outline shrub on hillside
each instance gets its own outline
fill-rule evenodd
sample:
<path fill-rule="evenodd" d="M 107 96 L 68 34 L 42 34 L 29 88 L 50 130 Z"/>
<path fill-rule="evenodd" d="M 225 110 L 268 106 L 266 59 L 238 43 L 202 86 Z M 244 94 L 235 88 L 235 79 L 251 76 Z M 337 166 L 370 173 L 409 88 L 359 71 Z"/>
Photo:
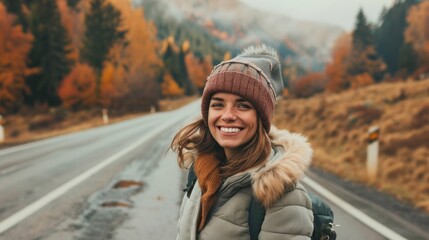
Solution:
<path fill-rule="evenodd" d="M 375 120 L 379 120 L 384 112 L 381 109 L 377 108 L 370 104 L 360 104 L 358 105 L 353 105 L 347 108 L 348 116 L 349 114 L 348 121 L 349 127 L 356 126 L 360 126 L 370 124 L 374 122 Z"/>
<path fill-rule="evenodd" d="M 422 105 L 413 118 L 411 125 L 412 130 L 413 129 L 416 129 L 421 128 L 429 124 L 429 104 L 426 105 L 423 106 Z"/>
<path fill-rule="evenodd" d="M 294 95 L 299 98 L 307 98 L 316 94 L 324 91 L 324 89 L 326 82 L 326 77 L 323 73 L 317 72 L 316 73 L 312 73 L 305 76 L 300 79 L 294 83 L 292 87 Z"/>

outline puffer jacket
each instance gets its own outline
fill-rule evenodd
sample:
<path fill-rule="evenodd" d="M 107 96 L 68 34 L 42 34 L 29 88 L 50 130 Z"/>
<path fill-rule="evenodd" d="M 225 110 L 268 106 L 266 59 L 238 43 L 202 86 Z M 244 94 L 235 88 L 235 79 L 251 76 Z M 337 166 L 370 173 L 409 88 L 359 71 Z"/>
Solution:
<path fill-rule="evenodd" d="M 313 229 L 313 214 L 311 208 L 311 202 L 304 187 L 299 183 L 299 179 L 303 177 L 312 157 L 312 150 L 306 139 L 300 135 L 291 133 L 285 130 L 280 131 L 272 126 L 270 133 L 273 148 L 268 161 L 264 167 L 240 173 L 226 179 L 218 191 L 219 196 L 209 215 L 205 227 L 198 233 L 197 228 L 197 220 L 200 209 L 201 190 L 197 181 L 189 197 L 185 194 L 180 211 L 177 240 L 202 240 L 229 239 L 246 240 L 250 239 L 248 219 L 249 209 L 252 193 L 264 206 L 266 210 L 265 216 L 258 239 L 268 239 L 272 240 L 281 239 L 292 239 L 296 240 L 305 239 L 310 239 Z M 192 162 L 196 155 L 191 155 L 188 161 Z"/>

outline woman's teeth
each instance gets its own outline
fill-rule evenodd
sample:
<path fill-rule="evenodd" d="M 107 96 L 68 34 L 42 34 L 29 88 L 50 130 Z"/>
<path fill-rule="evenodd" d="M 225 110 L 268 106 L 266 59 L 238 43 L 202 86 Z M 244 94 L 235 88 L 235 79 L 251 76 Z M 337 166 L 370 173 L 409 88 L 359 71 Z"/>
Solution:
<path fill-rule="evenodd" d="M 240 129 L 238 128 L 230 128 L 222 127 L 219 129 L 223 132 L 230 133 L 235 133 L 240 131 Z"/>

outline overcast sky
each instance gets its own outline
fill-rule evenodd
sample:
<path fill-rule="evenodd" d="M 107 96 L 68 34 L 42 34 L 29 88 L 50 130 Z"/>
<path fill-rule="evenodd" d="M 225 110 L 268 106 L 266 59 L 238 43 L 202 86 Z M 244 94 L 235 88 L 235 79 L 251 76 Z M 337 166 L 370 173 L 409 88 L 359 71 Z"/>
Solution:
<path fill-rule="evenodd" d="M 308 20 L 310 21 L 326 23 L 339 26 L 345 30 L 350 31 L 353 29 L 358 10 L 362 7 L 367 18 L 372 24 L 378 21 L 383 6 L 389 7 L 392 6 L 395 0 L 240 0 L 255 8 L 262 10 L 278 12 L 298 20 Z"/>

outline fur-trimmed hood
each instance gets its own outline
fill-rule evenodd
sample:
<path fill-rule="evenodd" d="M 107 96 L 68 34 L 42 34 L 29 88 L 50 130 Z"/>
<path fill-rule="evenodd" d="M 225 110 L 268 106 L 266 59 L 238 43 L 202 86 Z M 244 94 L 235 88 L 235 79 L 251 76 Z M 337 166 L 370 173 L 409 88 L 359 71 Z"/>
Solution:
<path fill-rule="evenodd" d="M 285 191 L 294 189 L 298 180 L 304 176 L 307 169 L 311 163 L 313 151 L 306 137 L 296 133 L 292 133 L 286 130 L 279 130 L 272 126 L 269 134 L 274 145 L 275 155 L 273 158 L 267 160 L 266 164 L 252 175 L 252 186 L 255 197 L 267 208 L 271 206 L 282 197 Z"/>

